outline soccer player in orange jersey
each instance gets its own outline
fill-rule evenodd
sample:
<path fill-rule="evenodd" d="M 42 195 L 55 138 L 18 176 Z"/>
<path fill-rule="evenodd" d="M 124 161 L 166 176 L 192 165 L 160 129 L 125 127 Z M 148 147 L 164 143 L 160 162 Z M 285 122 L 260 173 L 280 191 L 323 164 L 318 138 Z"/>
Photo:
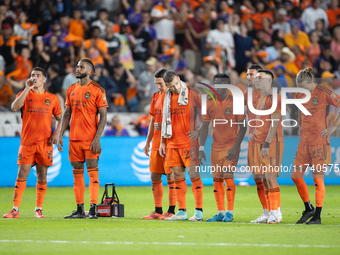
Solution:
<path fill-rule="evenodd" d="M 91 60 L 87 59 L 83 59 L 78 62 L 76 70 L 76 77 L 80 80 L 68 88 L 64 114 L 58 142 L 58 149 L 63 152 L 63 140 L 62 136 L 71 121 L 69 140 L 69 159 L 73 168 L 74 184 L 74 192 L 77 205 L 77 210 L 70 215 L 63 217 L 66 219 L 85 218 L 84 207 L 84 193 L 85 189 L 84 174 L 84 164 L 85 160 L 90 182 L 89 181 L 90 202 L 89 219 L 96 219 L 96 206 L 98 198 L 99 189 L 98 162 L 101 151 L 100 138 L 105 127 L 107 118 L 107 109 L 108 105 L 105 90 L 97 83 L 90 79 L 90 75 L 94 75 L 95 69 Z M 100 119 L 98 122 L 98 112 Z"/>
<path fill-rule="evenodd" d="M 213 121 L 213 132 L 214 130 L 211 156 L 211 167 L 214 167 L 213 177 L 214 187 L 214 194 L 217 206 L 218 213 L 207 221 L 212 222 L 216 221 L 231 222 L 233 219 L 233 210 L 235 195 L 235 185 L 233 175 L 238 161 L 240 150 L 240 146 L 246 132 L 246 115 L 233 115 L 233 97 L 228 89 L 216 89 L 217 92 L 222 102 L 222 105 L 218 104 L 216 106 L 214 100 L 207 101 L 207 114 L 202 116 L 203 122 L 200 134 L 200 140 L 199 159 L 201 164 L 204 165 L 203 159 L 207 160 L 204 151 L 204 146 L 207 138 L 210 121 Z M 230 78 L 225 74 L 216 74 L 213 78 L 214 84 L 230 84 Z M 227 211 L 225 211 L 224 195 L 225 194 L 223 181 L 226 185 L 227 207 Z M 219 120 L 219 122 L 215 124 L 215 120 Z"/>
<path fill-rule="evenodd" d="M 282 127 L 281 120 L 282 122 L 281 109 L 281 99 L 280 95 L 277 95 L 277 101 L 276 110 L 270 115 L 257 115 L 256 117 L 257 121 L 253 137 L 249 138 L 254 141 L 255 166 L 253 170 L 254 174 L 264 175 L 263 183 L 266 189 L 268 189 L 268 195 L 266 196 L 268 207 L 271 209 L 266 222 L 274 224 L 279 222 L 278 218 L 279 214 L 280 190 L 277 180 L 279 174 L 282 158 L 284 146 L 283 142 Z M 271 71 L 262 69 L 263 70 L 258 70 L 256 77 L 255 86 L 261 93 L 261 98 L 258 99 L 256 110 L 267 110 L 271 108 L 273 103 L 273 96 L 268 96 L 266 95 L 272 88 L 274 77 Z"/>
<path fill-rule="evenodd" d="M 294 162 L 294 170 L 292 174 L 292 178 L 296 185 L 300 196 L 305 205 L 305 211 L 303 211 L 302 216 L 296 223 L 317 224 L 321 224 L 321 214 L 325 193 L 324 176 L 325 166 L 331 163 L 330 136 L 336 129 L 340 122 L 340 117 L 339 112 L 333 123 L 329 127 L 329 106 L 333 105 L 339 108 L 340 104 L 340 97 L 336 94 L 327 88 L 314 82 L 313 72 L 312 68 L 307 68 L 300 71 L 297 76 L 296 81 L 298 87 L 309 90 L 311 94 L 310 100 L 302 105 L 312 114 L 308 115 L 301 114 L 300 139 Z M 315 197 L 316 209 L 312 206 L 309 195 L 308 189 L 303 177 L 305 171 L 308 165 L 311 167 L 315 188 Z M 304 98 L 305 94 L 297 93 L 295 98 Z M 307 221 L 310 217 L 311 219 Z"/>
<path fill-rule="evenodd" d="M 163 77 L 167 70 L 168 69 L 158 69 L 154 75 L 154 80 L 159 90 L 153 96 L 149 113 L 152 117 L 149 126 L 147 137 L 146 144 L 143 150 L 146 156 L 149 156 L 150 143 L 152 139 L 152 147 L 150 159 L 150 168 L 153 194 L 155 205 L 155 211 L 142 219 L 167 219 L 175 214 L 176 199 L 175 184 L 171 170 L 166 164 L 166 158 L 160 156 L 159 151 L 161 137 L 162 115 L 162 96 L 167 90 Z M 163 195 L 162 174 L 167 176 L 168 187 L 169 209 L 163 216 L 162 203 Z"/>
<path fill-rule="evenodd" d="M 170 168 L 174 176 L 176 188 L 176 195 L 179 211 L 173 216 L 165 220 L 187 220 L 186 203 L 187 184 L 185 178 L 185 168 L 187 168 L 192 184 L 192 189 L 195 200 L 195 214 L 189 219 L 192 221 L 199 221 L 203 220 L 203 186 L 199 171 L 196 170 L 196 166 L 199 166 L 197 140 L 190 142 L 191 132 L 196 129 L 191 123 L 191 117 L 196 112 L 195 108 L 201 106 L 201 101 L 197 90 L 189 87 L 181 80 L 175 72 L 170 70 L 164 74 L 164 80 L 169 90 L 164 94 L 162 128 L 162 137 L 159 152 L 162 157 L 166 156 L 167 164 Z M 165 145 L 165 139 L 167 139 L 167 143 Z"/>
<path fill-rule="evenodd" d="M 257 223 L 265 223 L 268 217 L 269 212 L 268 207 L 266 200 L 266 193 L 268 196 L 268 189 L 265 189 L 262 180 L 264 180 L 264 176 L 260 174 L 253 172 L 253 178 L 255 182 L 257 189 L 257 193 L 263 208 L 263 214 L 256 219 L 250 222 Z M 248 87 L 251 87 L 253 90 L 252 96 L 252 100 L 254 108 L 256 108 L 257 102 L 261 96 L 260 90 L 255 89 L 255 80 L 257 73 L 257 71 L 262 69 L 262 67 L 256 64 L 253 64 L 248 67 L 247 71 L 247 75 Z M 254 146 L 254 141 L 248 140 L 248 165 L 250 170 L 255 165 Z M 250 111 L 247 106 L 247 110 L 248 120 L 256 119 L 256 115 Z M 252 124 L 249 128 L 249 138 L 254 135 L 255 128 Z M 246 90 L 244 94 L 245 106 L 247 105 L 248 99 L 248 91 Z M 278 211 L 279 215 L 279 221 L 281 221 L 282 217 L 280 205 Z M 249 122 L 253 124 L 255 122 Z"/>
<path fill-rule="evenodd" d="M 62 113 L 58 97 L 44 90 L 44 84 L 46 81 L 46 71 L 42 68 L 36 67 L 31 71 L 31 76 L 26 82 L 25 89 L 18 94 L 15 100 L 12 104 L 11 109 L 15 111 L 21 110 L 22 121 L 23 123 L 22 127 L 21 142 L 18 155 L 18 176 L 15 185 L 13 203 L 13 209 L 2 217 L 7 218 L 19 218 L 19 209 L 23 194 L 26 187 L 26 180 L 30 172 L 32 165 L 36 164 L 37 181 L 36 190 L 36 199 L 35 218 L 45 218 L 42 212 L 42 208 L 47 188 L 47 181 L 46 179 L 48 167 L 52 166 L 53 154 L 53 144 L 57 144 Z M 52 116 L 54 116 L 58 122 L 57 128 L 52 133 Z"/>

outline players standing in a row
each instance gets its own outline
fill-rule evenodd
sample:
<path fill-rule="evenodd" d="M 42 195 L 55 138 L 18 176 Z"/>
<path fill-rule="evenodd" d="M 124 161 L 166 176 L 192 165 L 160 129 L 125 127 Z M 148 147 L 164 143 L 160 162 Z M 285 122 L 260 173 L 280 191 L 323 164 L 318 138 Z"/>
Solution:
<path fill-rule="evenodd" d="M 62 112 L 58 98 L 54 95 L 44 90 L 44 85 L 46 81 L 46 71 L 42 68 L 36 67 L 31 71 L 31 76 L 26 82 L 25 89 L 18 94 L 11 107 L 13 111 L 21 110 L 21 115 L 23 124 L 22 127 L 21 141 L 18 156 L 18 176 L 15 185 L 13 203 L 13 209 L 2 217 L 7 218 L 19 218 L 19 209 L 23 193 L 26 187 L 26 180 L 30 172 L 32 165 L 36 165 L 37 180 L 36 191 L 36 199 L 35 218 L 45 218 L 42 212 L 42 208 L 47 188 L 47 181 L 46 179 L 48 166 L 52 166 L 53 156 L 53 144 L 57 143 Z M 53 115 L 57 119 L 58 125 L 54 132 L 52 132 L 52 119 Z"/>
<path fill-rule="evenodd" d="M 325 194 L 324 176 L 325 164 L 331 164 L 330 136 L 336 129 L 340 122 L 340 117 L 339 112 L 332 125 L 328 127 L 329 119 L 329 106 L 333 105 L 339 108 L 340 104 L 340 97 L 329 89 L 321 85 L 315 83 L 313 75 L 312 68 L 306 68 L 299 72 L 296 79 L 297 86 L 306 89 L 311 92 L 311 99 L 302 105 L 312 114 L 308 115 L 301 114 L 301 132 L 300 140 L 294 161 L 294 170 L 292 174 L 292 178 L 296 185 L 300 196 L 305 205 L 305 209 L 300 219 L 295 223 L 303 223 L 312 217 L 306 224 L 321 224 L 321 212 Z M 307 165 L 311 166 L 313 173 L 313 178 L 315 186 L 315 197 L 316 209 L 312 206 L 309 195 L 308 189 L 303 177 Z M 304 98 L 304 94 L 297 93 L 296 98 Z"/>
<path fill-rule="evenodd" d="M 199 155 L 200 163 L 204 165 L 203 159 L 206 159 L 204 151 L 205 142 L 207 138 L 210 121 L 216 119 L 228 120 L 228 124 L 218 124 L 213 126 L 213 140 L 211 154 L 211 166 L 216 168 L 213 173 L 214 193 L 218 213 L 207 221 L 211 222 L 216 221 L 231 222 L 233 219 L 233 210 L 235 195 L 235 185 L 233 177 L 234 170 L 233 167 L 236 167 L 238 161 L 240 150 L 240 146 L 246 131 L 246 124 L 234 124 L 242 122 L 247 117 L 244 115 L 233 115 L 233 97 L 228 89 L 216 89 L 217 92 L 222 102 L 222 105 L 217 105 L 211 100 L 207 102 L 207 114 L 203 116 L 202 115 L 203 121 L 200 134 L 200 146 Z M 216 74 L 213 78 L 213 84 L 230 84 L 230 79 L 228 75 L 224 74 Z M 224 187 L 224 181 L 226 185 L 227 207 L 227 211 L 225 211 L 225 202 L 224 198 L 225 194 Z"/>
<path fill-rule="evenodd" d="M 73 167 L 74 185 L 74 192 L 77 205 L 77 210 L 64 219 L 85 218 L 84 205 L 84 194 L 85 190 L 84 173 L 84 163 L 86 160 L 86 166 L 90 181 L 89 183 L 90 201 L 89 219 L 97 219 L 95 208 L 98 198 L 99 188 L 98 165 L 99 156 L 101 152 L 100 138 L 105 127 L 107 118 L 107 109 L 108 105 L 105 90 L 97 83 L 91 80 L 90 76 L 94 74 L 95 70 L 94 66 L 91 60 L 87 59 L 83 59 L 78 62 L 76 70 L 76 77 L 80 80 L 68 88 L 62 125 L 58 142 L 58 149 L 63 152 L 63 140 L 62 136 L 67 128 L 71 119 L 69 142 L 69 159 Z M 100 119 L 98 122 L 98 112 Z"/>
<path fill-rule="evenodd" d="M 194 194 L 195 202 L 195 214 L 189 219 L 192 221 L 199 221 L 203 220 L 203 185 L 198 171 L 196 171 L 196 166 L 199 166 L 198 155 L 198 148 L 192 146 L 187 134 L 194 128 L 191 128 L 191 114 L 193 114 L 195 107 L 200 107 L 200 99 L 199 94 L 196 90 L 189 87 L 183 82 L 180 79 L 174 71 L 167 71 L 164 76 L 164 80 L 169 90 L 164 95 L 163 105 L 162 136 L 159 152 L 162 157 L 166 156 L 167 164 L 170 168 L 173 174 L 175 180 L 176 190 L 176 195 L 179 211 L 173 216 L 165 220 L 187 220 L 186 201 L 187 186 L 185 178 L 185 168 L 187 168 L 192 184 L 192 190 Z M 165 145 L 165 139 L 167 139 L 167 143 Z"/>
<path fill-rule="evenodd" d="M 159 90 L 153 96 L 150 109 L 150 114 L 152 117 L 149 126 L 147 137 L 146 144 L 143 150 L 146 156 L 149 156 L 150 143 L 152 139 L 152 147 L 150 159 L 150 168 L 153 194 L 155 205 L 155 211 L 142 219 L 167 219 L 175 214 L 176 199 L 175 182 L 171 170 L 166 164 L 166 158 L 159 155 L 159 150 L 161 139 L 162 112 L 163 102 L 163 95 L 167 90 L 163 77 L 167 70 L 168 69 L 159 69 L 154 75 L 154 80 Z M 167 176 L 169 199 L 169 209 L 163 216 L 162 203 L 163 196 L 162 173 Z"/>

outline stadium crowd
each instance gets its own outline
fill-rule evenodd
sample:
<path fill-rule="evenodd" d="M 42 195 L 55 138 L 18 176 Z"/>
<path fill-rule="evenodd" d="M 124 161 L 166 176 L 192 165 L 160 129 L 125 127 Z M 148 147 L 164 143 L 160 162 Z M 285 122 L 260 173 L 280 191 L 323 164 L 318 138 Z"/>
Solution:
<path fill-rule="evenodd" d="M 247 66 L 255 63 L 273 71 L 277 79 L 277 87 L 295 87 L 294 80 L 300 69 L 313 66 L 315 77 L 322 78 L 322 84 L 340 95 L 340 9 L 338 0 L 245 0 L 241 1 L 227 0 L 216 1 L 190 0 L 54 0 L 1 0 L 0 5 L 0 111 L 10 111 L 10 105 L 17 93 L 23 89 L 33 67 L 41 67 L 47 69 L 48 77 L 45 90 L 55 93 L 63 105 L 68 87 L 77 81 L 75 74 L 75 67 L 80 59 L 88 58 L 93 61 L 96 71 L 92 78 L 106 90 L 110 112 L 146 112 L 153 96 L 158 90 L 154 82 L 154 72 L 160 68 L 166 68 L 176 71 L 182 80 L 195 87 L 198 81 L 212 84 L 212 78 L 217 73 L 227 73 L 243 91 L 247 87 L 246 74 Z M 126 135 L 117 118 L 112 120 L 109 135 Z M 134 124 L 139 128 L 140 134 L 146 134 L 148 116 L 144 115 Z"/>

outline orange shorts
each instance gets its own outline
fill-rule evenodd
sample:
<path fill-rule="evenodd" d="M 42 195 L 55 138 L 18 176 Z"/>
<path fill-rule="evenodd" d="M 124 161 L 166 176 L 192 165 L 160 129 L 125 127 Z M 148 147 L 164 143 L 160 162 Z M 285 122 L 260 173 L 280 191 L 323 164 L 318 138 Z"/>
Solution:
<path fill-rule="evenodd" d="M 183 148 L 168 148 L 166 151 L 167 165 L 168 167 L 172 167 L 181 166 L 188 167 L 192 165 L 199 165 L 198 156 L 198 147 L 190 148 L 191 147 L 187 147 Z"/>
<path fill-rule="evenodd" d="M 322 165 L 327 164 L 331 164 L 331 150 L 330 145 L 325 144 L 321 145 L 312 145 L 300 144 L 299 142 L 298 148 L 296 152 L 293 165 L 296 166 L 301 166 L 302 169 L 306 169 L 308 165 L 312 167 L 312 168 L 319 169 Z"/>
<path fill-rule="evenodd" d="M 252 171 L 257 174 L 273 173 L 277 173 L 279 176 L 282 159 L 284 148 L 284 144 L 283 142 L 271 143 L 269 147 L 269 152 L 267 157 L 265 158 L 262 157 L 262 150 L 263 144 L 255 142 L 254 151 L 255 155 L 255 166 L 249 169 Z"/>
<path fill-rule="evenodd" d="M 39 164 L 45 166 L 52 166 L 53 164 L 53 146 L 49 144 L 49 139 L 44 139 L 46 140 L 43 140 L 37 144 L 33 145 L 20 145 L 18 156 L 17 164 L 19 165 L 34 164 L 32 165 Z"/>
<path fill-rule="evenodd" d="M 171 168 L 166 165 L 166 157 L 163 157 L 159 155 L 159 151 L 157 150 L 153 150 L 151 151 L 150 160 L 150 166 L 149 168 L 151 173 L 170 174 L 172 173 L 170 169 Z"/>
<path fill-rule="evenodd" d="M 90 148 L 92 141 L 69 141 L 69 158 L 70 162 L 85 162 L 85 159 L 99 159 L 99 157 L 100 153 L 94 154 Z"/>
<path fill-rule="evenodd" d="M 234 144 L 228 144 L 221 150 L 220 148 L 216 148 L 212 147 L 211 156 L 211 166 L 214 167 L 213 177 L 217 178 L 218 177 L 223 177 L 223 173 L 227 173 L 227 169 L 230 170 L 234 171 L 236 170 L 236 166 L 239 158 L 240 150 L 238 152 L 235 158 L 232 160 L 227 159 L 227 157 L 229 150 L 233 148 Z"/>
<path fill-rule="evenodd" d="M 255 150 L 254 152 L 255 148 L 254 143 L 250 143 L 249 141 L 248 146 L 248 165 L 250 169 L 255 165 Z"/>

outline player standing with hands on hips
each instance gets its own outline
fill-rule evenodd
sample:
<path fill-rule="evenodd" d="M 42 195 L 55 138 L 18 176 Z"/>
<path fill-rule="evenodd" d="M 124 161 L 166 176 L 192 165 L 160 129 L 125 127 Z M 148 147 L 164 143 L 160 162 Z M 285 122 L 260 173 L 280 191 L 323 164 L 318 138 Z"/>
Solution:
<path fill-rule="evenodd" d="M 87 59 L 83 59 L 78 62 L 76 69 L 76 78 L 80 80 L 68 88 L 64 114 L 58 142 L 58 147 L 59 151 L 63 152 L 63 140 L 62 136 L 67 128 L 71 119 L 69 142 L 69 159 L 73 168 L 74 184 L 74 192 L 77 205 L 77 210 L 70 215 L 63 217 L 66 219 L 85 218 L 84 205 L 84 194 L 85 190 L 84 173 L 84 163 L 86 160 L 86 165 L 90 180 L 89 184 L 90 198 L 90 202 L 89 219 L 97 219 L 95 208 L 97 203 L 99 190 L 98 163 L 99 156 L 101 152 L 100 138 L 106 124 L 107 118 L 107 109 L 108 105 L 105 90 L 97 83 L 91 80 L 89 77 L 95 73 L 95 69 L 91 60 Z M 98 122 L 98 112 L 100 119 Z"/>
<path fill-rule="evenodd" d="M 13 203 L 13 209 L 2 217 L 7 218 L 19 218 L 19 209 L 24 191 L 26 187 L 26 181 L 32 166 L 36 165 L 37 180 L 36 191 L 36 199 L 35 218 L 46 218 L 42 213 L 42 208 L 47 188 L 47 181 L 46 179 L 48 167 L 53 165 L 53 144 L 57 143 L 59 133 L 61 117 L 62 113 L 59 101 L 57 96 L 44 90 L 44 85 L 46 81 L 46 71 L 42 68 L 36 67 L 31 71 L 31 76 L 26 82 L 25 89 L 18 94 L 11 107 L 14 112 L 21 110 L 22 122 L 22 128 L 21 141 L 18 156 L 18 175 L 15 185 Z M 54 132 L 52 132 L 52 116 L 54 116 L 58 122 L 58 125 Z"/>

